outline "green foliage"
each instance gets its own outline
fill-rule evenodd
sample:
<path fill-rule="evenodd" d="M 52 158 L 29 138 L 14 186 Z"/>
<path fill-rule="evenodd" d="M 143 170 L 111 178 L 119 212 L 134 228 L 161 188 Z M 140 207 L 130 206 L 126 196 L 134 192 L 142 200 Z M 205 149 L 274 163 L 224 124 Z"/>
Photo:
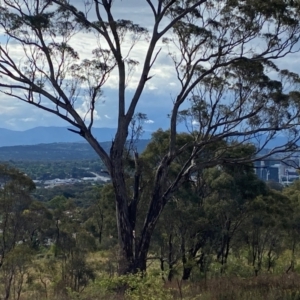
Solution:
<path fill-rule="evenodd" d="M 193 179 L 184 183 L 168 203 L 153 236 L 147 274 L 116 276 L 118 264 L 117 234 L 115 220 L 114 194 L 111 184 L 100 186 L 81 185 L 70 187 L 63 187 L 46 191 L 43 196 L 46 204 L 32 200 L 30 194 L 34 186 L 31 180 L 17 171 L 7 167 L 2 168 L 2 181 L 5 187 L 0 191 L 2 204 L 0 208 L 1 217 L 7 216 L 16 231 L 2 231 L 0 238 L 5 237 L 6 245 L 0 273 L 3 279 L 0 290 L 5 297 L 5 290 L 9 285 L 10 297 L 18 297 L 18 290 L 25 298 L 78 299 L 114 299 L 119 296 L 128 299 L 198 299 L 200 294 L 203 299 L 250 299 L 250 295 L 260 300 L 266 292 L 272 295 L 279 293 L 282 299 L 298 299 L 295 288 L 278 290 L 275 284 L 271 286 L 267 285 L 262 289 L 254 285 L 245 286 L 237 281 L 237 288 L 227 282 L 224 287 L 215 280 L 259 280 L 266 274 L 297 274 L 299 270 L 299 249 L 298 245 L 299 227 L 299 181 L 280 192 L 270 189 L 255 176 L 252 166 L 248 164 L 238 165 L 225 164 L 195 173 Z M 159 143 L 149 144 L 149 148 L 142 157 L 143 167 L 149 167 L 156 162 L 167 135 L 162 132 L 157 135 L 162 138 Z M 251 146 L 228 150 L 225 155 L 237 158 L 244 155 L 252 155 L 253 150 Z M 148 196 L 146 183 L 138 209 L 142 210 Z M 202 286 L 199 290 L 188 285 L 197 283 L 201 285 L 204 280 L 216 288 Z M 180 168 L 181 159 L 179 156 L 170 169 Z M 190 139 L 183 134 L 179 147 Z M 153 177 L 151 172 L 144 178 L 145 182 Z M 223 289 L 219 294 L 213 289 Z M 87 207 L 81 205 L 86 200 Z M 185 275 L 189 280 L 182 281 Z"/>
<path fill-rule="evenodd" d="M 212 278 L 220 276 L 220 272 L 224 272 L 227 276 L 250 277 L 254 270 L 261 272 L 265 270 L 282 273 L 285 269 L 280 258 L 289 242 L 298 236 L 298 221 L 296 213 L 299 209 L 298 182 L 284 190 L 284 196 L 278 192 L 268 190 L 255 176 L 250 165 L 239 166 L 225 165 L 223 167 L 211 168 L 198 175 L 206 184 L 200 188 L 201 193 L 195 188 L 195 184 L 187 183 L 174 195 L 174 199 L 168 204 L 154 237 L 153 245 L 158 244 L 160 248 L 152 247 L 153 251 L 160 253 L 167 266 L 165 273 L 170 280 L 181 277 L 182 267 L 191 267 L 193 280 L 205 277 Z M 15 195 L 14 201 L 8 200 L 2 207 L 14 212 L 24 228 L 19 233 L 33 232 L 38 228 L 55 228 L 54 219 L 59 219 L 59 238 L 52 246 L 52 268 L 47 261 L 32 284 L 43 293 L 52 289 L 42 284 L 41 276 L 46 276 L 56 292 L 64 297 L 85 297 L 84 291 L 91 292 L 98 286 L 105 296 L 123 293 L 126 299 L 169 299 L 174 291 L 164 287 L 161 275 L 149 273 L 146 277 L 139 274 L 119 277 L 102 275 L 94 284 L 89 285 L 93 279 L 97 278 L 95 270 L 87 260 L 87 254 L 97 249 L 97 244 L 89 232 L 97 239 L 100 233 L 108 241 L 111 235 L 116 236 L 114 214 L 114 197 L 111 185 L 90 187 L 78 197 L 90 198 L 91 207 L 80 211 L 70 198 L 57 195 L 46 203 L 52 210 L 52 214 L 40 203 L 30 201 L 29 195 L 23 198 L 19 198 L 18 188 L 30 192 L 34 186 L 28 178 L 14 170 L 2 167 L 2 179 L 6 183 L 3 191 L 9 191 L 10 195 Z M 30 237 L 31 243 L 18 246 L 8 252 L 2 268 L 3 276 L 7 276 L 13 270 L 14 283 L 22 289 L 21 282 L 28 272 L 33 256 L 33 250 L 39 251 L 41 239 L 48 234 L 38 229 L 38 233 Z M 230 233 L 233 242 L 232 253 L 224 266 L 220 266 L 218 255 L 223 239 Z M 181 261 L 183 253 L 177 245 L 182 245 L 182 238 L 184 238 L 188 258 L 187 262 Z M 242 297 L 248 292 L 230 291 L 229 294 L 223 293 L 221 300 L 229 296 Z M 194 258 L 191 254 L 191 247 L 196 242 L 199 247 Z M 240 152 L 248 149 L 241 149 L 227 154 L 238 156 Z M 226 225 L 230 221 L 235 231 L 239 228 L 237 235 Z M 250 246 L 247 259 L 253 263 L 247 263 L 246 245 Z M 159 149 L 152 149 L 149 153 L 159 154 Z M 203 255 L 203 260 L 196 258 L 199 252 Z M 239 217 L 245 218 L 238 228 Z M 299 269 L 294 260 L 294 271 Z M 286 231 L 293 234 L 285 236 Z M 57 271 L 61 269 L 61 276 Z M 249 147 L 249 156 L 252 151 Z M 185 142 L 184 136 L 181 143 Z M 164 143 L 161 139 L 160 146 Z M 291 295 L 286 293 L 286 298 Z M 277 261 L 281 266 L 277 267 Z M 291 292 L 292 298 L 295 292 Z"/>
<path fill-rule="evenodd" d="M 99 194 L 96 190 L 101 187 L 101 185 L 82 182 L 84 183 L 76 183 L 72 185 L 66 185 L 56 186 L 52 188 L 40 188 L 36 190 L 32 195 L 39 201 L 46 203 L 52 199 L 56 197 L 63 197 L 74 202 L 78 207 L 88 208 L 99 199 Z"/>
<path fill-rule="evenodd" d="M 81 158 L 80 160 L 76 160 L 52 161 L 47 162 L 46 159 L 43 161 L 9 161 L 10 165 L 22 171 L 35 180 L 49 180 L 59 178 L 61 179 L 70 178 L 80 179 L 84 177 L 95 177 L 94 172 L 100 174 L 103 170 L 103 165 L 100 160 L 85 160 Z"/>
<path fill-rule="evenodd" d="M 146 275 L 140 273 L 120 276 L 108 277 L 103 276 L 101 279 L 96 282 L 94 288 L 99 290 L 108 295 L 111 294 L 113 295 L 118 294 L 122 295 L 123 293 L 125 299 L 130 299 L 134 300 L 143 299 L 147 300 L 162 299 L 173 299 L 172 290 L 165 287 L 159 273 L 153 273 L 149 272 L 151 273 Z"/>

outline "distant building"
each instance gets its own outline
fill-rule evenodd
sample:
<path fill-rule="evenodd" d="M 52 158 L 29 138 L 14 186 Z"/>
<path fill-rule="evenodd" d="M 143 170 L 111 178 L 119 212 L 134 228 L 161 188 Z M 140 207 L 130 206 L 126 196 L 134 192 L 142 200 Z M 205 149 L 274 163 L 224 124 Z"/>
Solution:
<path fill-rule="evenodd" d="M 255 161 L 254 164 L 255 172 L 260 179 L 266 181 L 274 181 L 286 185 L 290 184 L 295 180 L 299 179 L 300 161 L 300 156 L 294 156 L 286 159 L 279 157 L 271 157 L 261 160 Z"/>

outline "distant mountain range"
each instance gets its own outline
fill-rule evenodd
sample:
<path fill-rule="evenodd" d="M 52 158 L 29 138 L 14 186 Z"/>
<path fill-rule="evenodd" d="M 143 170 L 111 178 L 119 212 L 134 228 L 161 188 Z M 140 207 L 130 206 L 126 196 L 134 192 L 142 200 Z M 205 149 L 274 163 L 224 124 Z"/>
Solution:
<path fill-rule="evenodd" d="M 68 130 L 68 127 L 58 127 L 53 126 L 49 127 L 36 127 L 28 130 L 22 131 L 17 131 L 1 128 L 0 129 L 0 147 L 7 146 L 30 145 L 44 144 L 59 143 L 80 143 L 85 141 L 81 136 Z M 111 142 L 114 137 L 116 132 L 116 128 L 93 128 L 92 132 L 96 138 L 100 142 Z M 272 148 L 283 144 L 287 142 L 287 138 L 282 136 L 278 136 L 272 140 L 268 143 L 267 148 Z M 144 139 L 151 139 L 151 132 L 145 132 L 142 137 Z M 258 141 L 253 138 L 253 142 L 255 145 Z"/>
<path fill-rule="evenodd" d="M 44 144 L 57 143 L 76 143 L 85 142 L 85 140 L 77 134 L 70 131 L 65 127 L 37 127 L 28 130 L 22 131 L 16 131 L 0 128 L 0 147 L 7 146 L 30 145 Z M 116 128 L 94 128 L 93 133 L 96 138 L 99 142 L 111 142 L 116 132 Z M 143 136 L 144 139 L 149 139 L 152 133 L 146 132 Z"/>
<path fill-rule="evenodd" d="M 65 127 L 37 127 L 35 128 L 23 131 L 16 131 L 0 128 L 0 161 L 17 160 L 66 160 L 89 159 L 99 158 L 90 146 L 82 137 L 77 134 L 70 131 Z M 97 140 L 99 141 L 106 151 L 109 151 L 113 139 L 117 129 L 111 128 L 94 128 L 93 133 Z M 266 148 L 270 149 L 282 145 L 288 141 L 285 137 L 278 136 L 276 139 L 274 139 L 268 143 Z M 143 139 L 138 142 L 137 147 L 139 152 L 143 151 L 148 143 L 151 136 L 151 132 L 145 132 Z M 253 139 L 253 143 L 257 144 L 257 141 Z"/>

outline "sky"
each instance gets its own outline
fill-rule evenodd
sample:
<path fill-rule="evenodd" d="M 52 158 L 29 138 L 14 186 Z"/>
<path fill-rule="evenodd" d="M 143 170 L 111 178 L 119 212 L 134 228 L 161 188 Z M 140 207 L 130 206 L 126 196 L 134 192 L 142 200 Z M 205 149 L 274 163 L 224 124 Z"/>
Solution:
<path fill-rule="evenodd" d="M 147 114 L 148 119 L 144 125 L 145 131 L 153 131 L 159 128 L 169 128 L 169 120 L 167 116 L 170 112 L 172 108 L 172 102 L 178 90 L 178 83 L 172 62 L 168 55 L 168 51 L 162 43 L 159 43 L 158 48 L 162 48 L 157 60 L 150 73 L 153 77 L 148 81 L 144 92 L 141 98 L 136 111 Z M 15 130 L 25 130 L 39 126 L 64 126 L 68 125 L 67 123 L 56 116 L 13 98 L 0 94 L 0 128 L 5 128 Z M 117 117 L 117 98 L 118 94 L 117 87 L 117 74 L 113 72 L 103 90 L 103 95 L 97 106 L 97 111 L 94 127 L 116 127 Z M 151 11 L 145 0 L 115 0 L 113 11 L 117 19 L 131 19 L 136 23 L 142 25 L 150 30 L 153 22 L 153 16 Z M 95 39 L 93 34 L 79 33 L 72 38 L 72 45 L 79 54 L 81 59 L 90 58 L 92 49 L 95 48 Z M 300 58 L 299 53 L 280 60 L 279 67 L 287 68 L 295 72 L 299 72 Z M 137 60 L 142 61 L 149 42 L 145 40 L 138 42 L 131 52 L 130 58 Z M 132 96 L 137 84 L 140 73 L 141 63 L 133 75 L 126 91 L 127 104 Z M 11 45 L 11 50 L 15 57 L 22 58 L 24 54 L 19 46 L 15 46 Z M 80 9 L 82 6 L 82 0 L 72 0 L 72 5 Z M 83 114 L 84 112 L 84 105 L 79 105 L 78 111 Z M 0 34 L 0 43 L 5 42 L 5 37 Z M 125 41 L 124 47 L 128 46 Z M 91 17 L 94 17 L 91 10 Z"/>
<path fill-rule="evenodd" d="M 168 128 L 168 120 L 167 116 L 172 107 L 172 99 L 176 94 L 175 90 L 176 82 L 173 71 L 173 67 L 165 49 L 159 56 L 156 63 L 151 72 L 152 80 L 148 82 L 139 104 L 137 108 L 137 112 L 147 113 L 148 120 L 144 125 L 145 130 L 152 131 L 160 127 Z M 13 98 L 0 94 L 0 128 L 4 128 L 16 130 L 24 130 L 39 126 L 64 126 L 68 124 L 56 116 Z M 116 127 L 117 107 L 117 98 L 118 92 L 116 88 L 118 79 L 116 73 L 113 73 L 106 84 L 103 89 L 103 95 L 97 106 L 97 112 L 94 127 Z M 114 6 L 114 12 L 117 19 L 132 19 L 136 23 L 151 29 L 153 17 L 151 12 L 145 1 L 128 0 L 126 1 L 116 0 Z M 72 38 L 72 44 L 79 53 L 81 59 L 90 57 L 92 49 L 95 48 L 95 39 L 93 34 L 79 33 Z M 147 48 L 148 42 L 144 40 L 137 44 L 130 54 L 130 58 L 141 61 Z M 140 65 L 134 73 L 126 91 L 127 103 L 132 96 L 138 81 Z M 17 58 L 25 56 L 20 46 L 13 48 L 12 44 L 9 49 Z M 80 10 L 83 1 L 79 0 L 73 0 L 72 4 Z M 4 42 L 6 38 L 0 35 L 0 43 Z M 80 106 L 77 110 L 81 111 Z"/>

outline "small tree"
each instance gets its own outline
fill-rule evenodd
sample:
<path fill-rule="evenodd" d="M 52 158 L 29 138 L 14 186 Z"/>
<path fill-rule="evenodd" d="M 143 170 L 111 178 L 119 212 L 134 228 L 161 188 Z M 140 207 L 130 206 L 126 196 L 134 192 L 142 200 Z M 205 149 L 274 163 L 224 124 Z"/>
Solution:
<path fill-rule="evenodd" d="M 30 240 L 31 231 L 27 229 L 30 227 L 28 223 L 28 218 L 26 211 L 29 207 L 32 201 L 30 194 L 33 190 L 35 186 L 31 179 L 18 171 L 18 170 L 1 165 L 0 168 L 0 186 L 1 184 L 0 193 L 0 270 L 8 254 L 13 251 L 16 245 L 25 241 Z"/>
<path fill-rule="evenodd" d="M 123 271 L 146 270 L 146 259 L 152 234 L 158 219 L 173 192 L 196 170 L 228 162 L 237 163 L 254 159 L 247 157 L 237 159 L 224 156 L 228 144 L 200 163 L 194 164 L 194 157 L 205 153 L 207 147 L 219 141 L 237 139 L 240 143 L 256 138 L 261 140 L 258 151 L 278 133 L 284 131 L 288 137 L 288 143 L 272 150 L 269 154 L 290 150 L 298 138 L 299 92 L 283 91 L 283 81 L 288 78 L 289 82 L 298 82 L 298 76 L 287 71 L 282 71 L 275 65 L 275 61 L 297 51 L 300 30 L 299 23 L 299 1 L 267 0 L 263 2 L 256 0 L 227 0 L 223 1 L 209 0 L 172 0 L 144 1 L 145 7 L 152 14 L 153 24 L 149 30 L 137 24 L 132 20 L 119 20 L 113 11 L 114 5 L 127 4 L 110 0 L 79 1 L 81 9 L 77 8 L 68 0 L 2 0 L 0 6 L 0 27 L 6 38 L 1 38 L 0 59 L 1 91 L 7 95 L 58 116 L 73 125 L 78 133 L 92 146 L 104 163 L 111 177 L 115 195 L 120 246 L 124 260 Z M 136 232 L 139 242 L 135 243 L 136 206 L 139 200 L 139 186 L 140 176 L 138 155 L 135 155 L 134 190 L 127 189 L 124 173 L 123 152 L 131 123 L 136 113 L 136 108 L 147 83 L 152 79 L 151 70 L 157 62 L 157 57 L 166 50 L 174 64 L 174 77 L 179 81 L 170 116 L 170 134 L 167 150 L 156 167 L 152 190 L 149 197 L 149 206 L 141 232 Z M 102 95 L 104 86 L 112 72 L 116 72 L 118 79 L 118 114 L 117 131 L 109 153 L 105 152 L 92 133 L 98 102 Z M 80 51 L 72 43 L 77 32 L 84 32 L 88 35 L 94 34 L 96 48 L 92 51 L 89 59 L 80 60 Z M 177 125 L 180 120 L 196 130 L 192 140 L 181 148 L 177 148 Z M 190 152 L 171 184 L 164 184 L 174 159 L 184 151 Z M 131 51 L 140 40 L 148 41 L 147 48 L 143 53 L 141 64 L 131 56 Z M 137 87 L 130 97 L 124 92 L 135 68 L 139 71 Z M 78 111 L 83 96 L 87 111 L 82 117 Z M 22 52 L 22 56 L 16 56 L 13 51 L 17 45 Z M 190 107 L 180 113 L 183 105 Z M 268 71 L 272 78 L 267 76 Z"/>
<path fill-rule="evenodd" d="M 19 299 L 28 273 L 28 267 L 30 263 L 34 245 L 33 240 L 34 232 L 39 226 L 39 217 L 36 213 L 34 222 L 29 216 L 29 209 L 32 204 L 31 193 L 34 190 L 35 186 L 31 179 L 15 169 L 4 165 L 0 165 L 0 254 L 0 291 L 2 299 L 10 299 L 12 294 L 15 299 Z"/>

